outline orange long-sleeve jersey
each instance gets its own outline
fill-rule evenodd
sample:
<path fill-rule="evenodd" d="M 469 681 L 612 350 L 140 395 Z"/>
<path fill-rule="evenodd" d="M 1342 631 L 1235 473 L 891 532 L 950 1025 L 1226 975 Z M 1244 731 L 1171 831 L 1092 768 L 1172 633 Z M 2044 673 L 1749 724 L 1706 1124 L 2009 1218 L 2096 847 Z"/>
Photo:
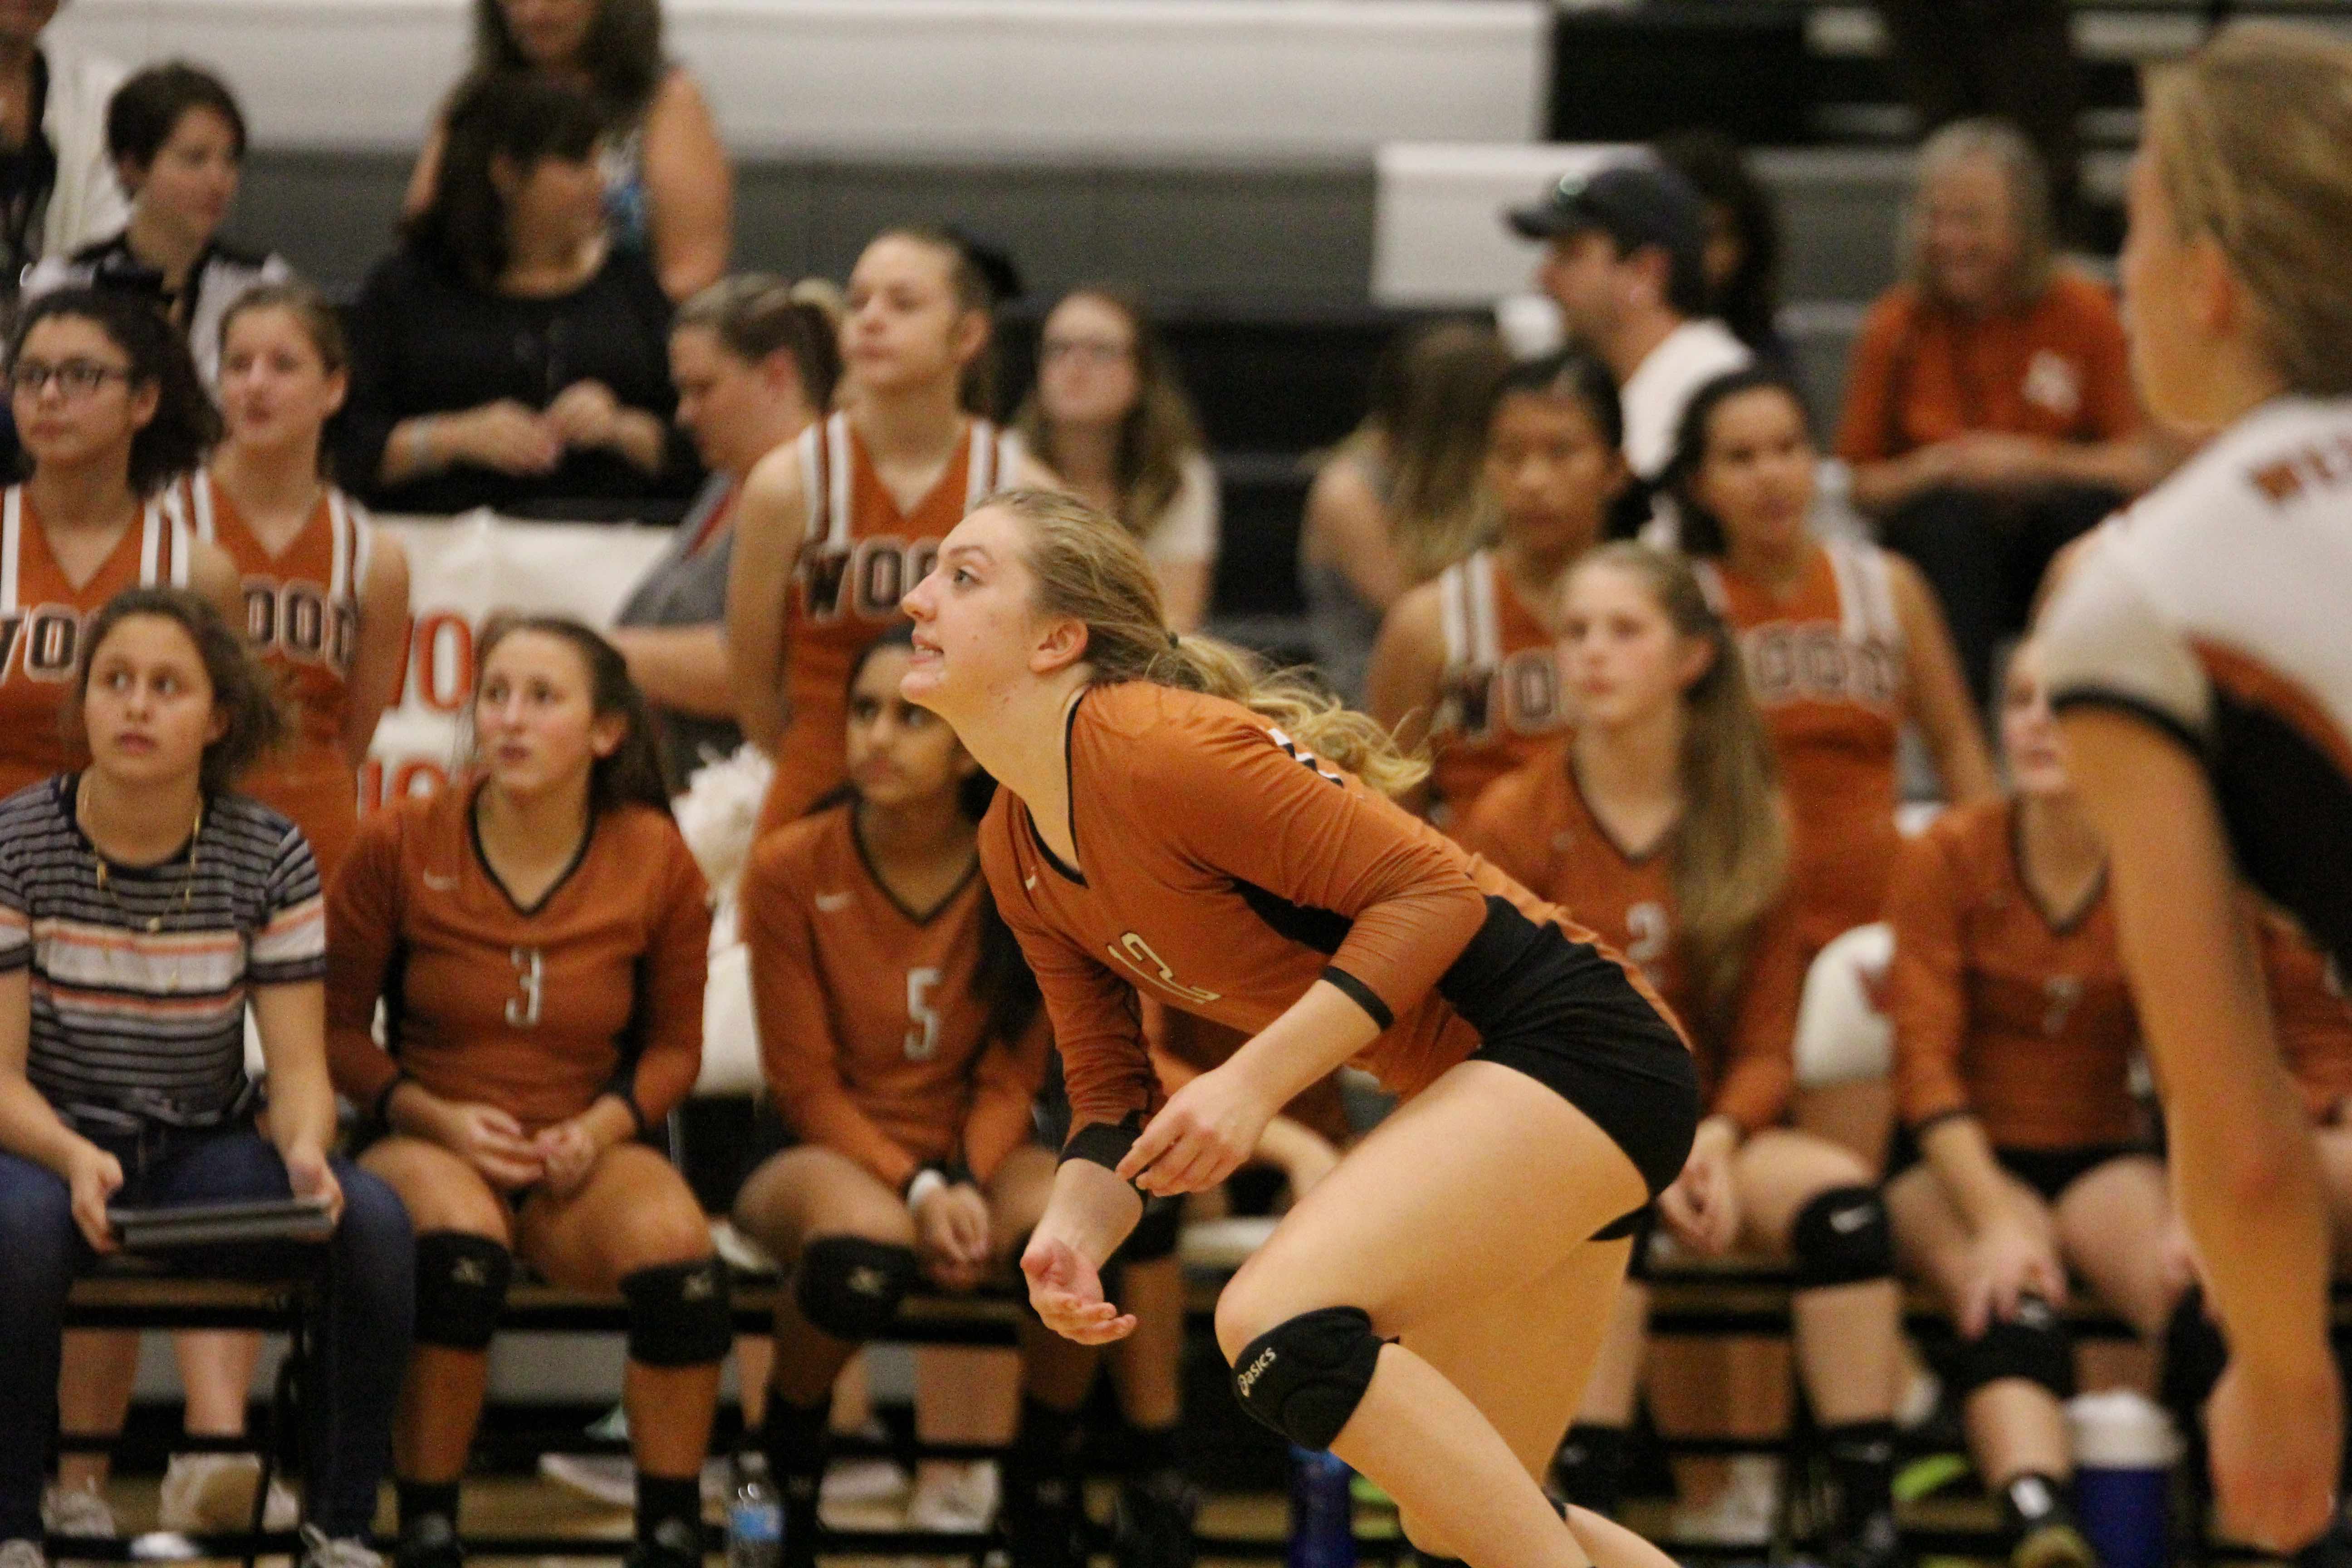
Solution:
<path fill-rule="evenodd" d="M 1399 1095 L 1417 1092 L 1514 1021 L 1529 983 L 1514 965 L 1539 952 L 1548 927 L 1626 969 L 1630 984 L 1664 1013 L 1640 973 L 1556 909 L 1237 703 L 1141 682 L 1091 688 L 1074 704 L 1068 724 L 1069 825 L 1080 867 L 1062 865 L 1040 840 L 1024 804 L 1002 791 L 982 829 L 982 868 L 1045 993 L 1077 1128 L 1119 1123 L 1157 1108 L 1160 1092 L 1139 1031 L 1138 992 L 1232 1028 L 1258 1033 L 1321 978 L 1347 992 L 1382 1028 L 1355 1060 Z M 1638 1074 L 1654 1045 L 1645 1039 L 1619 1058 Z"/>
<path fill-rule="evenodd" d="M 927 1163 L 959 1161 L 982 1182 L 1031 1134 L 1033 1101 L 1043 1081 L 1051 1035 L 1040 1006 L 1016 1038 L 996 1037 L 976 989 L 987 889 L 976 872 L 930 911 L 904 909 L 877 878 L 857 837 L 854 807 L 845 805 L 790 825 L 761 841 L 746 871 L 741 906 L 765 1074 L 781 1117 L 802 1138 L 845 1153 L 896 1189 Z"/>
<path fill-rule="evenodd" d="M 532 1130 L 576 1116 L 606 1092 L 622 1096 L 645 1123 L 658 1122 L 688 1093 L 699 1070 L 709 919 L 705 881 L 674 824 L 660 812 L 633 805 L 599 814 L 575 863 L 531 909 L 520 908 L 484 860 L 472 820 L 477 786 L 457 785 L 431 798 L 386 806 L 362 822 L 329 901 L 329 1055 L 337 1089 L 367 1108 L 404 1075 L 440 1098 L 501 1107 Z M 380 998 L 386 1008 L 386 1046 L 376 1045 L 370 1028 Z"/>
<path fill-rule="evenodd" d="M 1635 853 L 1618 844 L 1592 813 L 1575 778 L 1568 742 L 1557 742 L 1529 763 L 1491 784 L 1455 835 L 1458 840 L 1541 896 L 1573 910 L 1604 940 L 1636 963 L 1680 1018 L 1696 1051 L 1708 1108 L 1752 1132 L 1781 1121 L 1794 1086 L 1793 1036 L 1806 960 L 1786 902 L 1771 910 L 1752 938 L 1735 1016 L 1712 1027 L 1690 984 L 1682 946 L 1671 865 L 1663 846 Z"/>
<path fill-rule="evenodd" d="M 1142 1027 L 1161 1084 L 1171 1093 L 1228 1060 L 1251 1038 L 1248 1035 L 1147 998 L 1142 998 Z M 1306 1127 L 1336 1146 L 1344 1144 L 1354 1135 L 1337 1071 L 1316 1081 L 1282 1108 L 1281 1114 Z"/>
<path fill-rule="evenodd" d="M 1914 1127 L 1958 1111 L 1974 1112 L 1996 1147 L 2028 1149 L 2081 1148 L 2132 1142 L 2139 1134 L 2128 1073 L 2139 1030 L 2118 949 L 2113 910 L 2102 882 L 2081 910 L 2058 917 L 2042 907 L 2020 872 L 2014 804 L 1997 799 L 1949 810 L 1899 852 L 1887 904 L 1895 951 L 1885 984 L 1885 1005 L 1895 1033 L 1895 1077 L 1899 1112 Z"/>

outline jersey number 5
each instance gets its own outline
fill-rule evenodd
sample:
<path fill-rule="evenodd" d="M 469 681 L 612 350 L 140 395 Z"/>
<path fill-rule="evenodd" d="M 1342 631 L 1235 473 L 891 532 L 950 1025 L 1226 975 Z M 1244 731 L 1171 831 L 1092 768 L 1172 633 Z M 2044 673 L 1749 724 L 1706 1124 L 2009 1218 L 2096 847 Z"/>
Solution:
<path fill-rule="evenodd" d="M 541 1021 L 543 977 L 543 954 L 540 949 L 517 947 L 510 950 L 510 959 L 518 973 L 519 994 L 509 999 L 505 1005 L 504 1016 L 509 1025 L 515 1027 L 533 1027 Z"/>
<path fill-rule="evenodd" d="M 937 1008 L 930 1003 L 929 994 L 941 979 L 941 971 L 933 967 L 919 967 L 908 970 L 907 979 L 908 1011 L 911 1022 L 904 1041 L 904 1053 L 908 1061 L 924 1062 L 932 1059 L 938 1051 L 941 1022 Z"/>

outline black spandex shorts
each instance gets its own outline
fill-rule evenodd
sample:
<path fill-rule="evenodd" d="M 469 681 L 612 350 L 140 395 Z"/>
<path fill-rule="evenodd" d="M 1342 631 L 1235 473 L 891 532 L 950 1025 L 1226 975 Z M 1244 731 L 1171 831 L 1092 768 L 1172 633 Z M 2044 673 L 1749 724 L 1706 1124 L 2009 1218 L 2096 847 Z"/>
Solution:
<path fill-rule="evenodd" d="M 2002 1169 L 2053 1205 L 2080 1178 L 2110 1161 L 2128 1155 L 2152 1153 L 2144 1144 L 2119 1142 L 2051 1149 L 1994 1148 L 1994 1156 Z M 1901 1126 L 1895 1134 L 1890 1150 L 1885 1180 L 1890 1181 L 1925 1161 L 1912 1129 Z"/>
<path fill-rule="evenodd" d="M 1553 925 L 1529 922 L 1504 900 L 1491 898 L 1488 926 L 1441 983 L 1440 991 L 1481 1033 L 1484 1044 L 1470 1058 L 1509 1066 L 1550 1087 L 1594 1121 L 1623 1151 L 1640 1172 L 1652 1200 L 1680 1176 L 1701 1114 L 1696 1064 L 1679 1035 L 1635 987 L 1621 966 Z M 1629 1215 L 1601 1234 L 1628 1235 Z"/>

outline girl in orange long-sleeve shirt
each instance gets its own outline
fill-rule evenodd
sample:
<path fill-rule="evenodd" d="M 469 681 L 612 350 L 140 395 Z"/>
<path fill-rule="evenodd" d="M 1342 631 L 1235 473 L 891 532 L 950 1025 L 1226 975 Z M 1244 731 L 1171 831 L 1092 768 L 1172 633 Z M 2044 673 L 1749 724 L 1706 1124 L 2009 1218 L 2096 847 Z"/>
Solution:
<path fill-rule="evenodd" d="M 1043 987 L 1064 1059 L 1076 1127 L 1023 1265 L 1040 1316 L 1069 1338 L 1105 1343 L 1134 1327 L 1103 1295 L 1098 1270 L 1140 1215 L 1139 1194 L 1201 1190 L 1244 1161 L 1277 1107 L 1351 1058 L 1406 1101 L 1296 1206 L 1223 1293 L 1217 1326 L 1244 1407 L 1297 1444 L 1333 1451 L 1394 1495 L 1417 1548 L 1490 1564 L 1664 1563 L 1635 1536 L 1588 1512 L 1565 1524 L 1538 1486 L 1591 1366 L 1642 1210 L 1680 1172 L 1696 1118 L 1696 1076 L 1686 1048 L 1639 974 L 1551 906 L 1405 812 L 1382 793 L 1417 778 L 1375 725 L 1295 686 L 1266 679 L 1238 652 L 1167 630 L 1148 562 L 1114 524 L 1081 503 L 1043 492 L 1006 491 L 950 533 L 938 567 L 908 598 L 918 653 L 901 689 L 944 717 L 1003 787 L 982 828 L 982 866 Z M 1144 993 L 1254 1037 L 1233 1058 L 1162 1100 L 1138 1023 Z"/>
<path fill-rule="evenodd" d="M 487 1390 L 487 1351 L 517 1254 L 559 1285 L 623 1293 L 630 1311 L 624 1392 L 638 1480 L 634 1568 L 689 1568 L 700 1559 L 699 1476 L 731 1326 L 725 1272 L 713 1252 L 708 1223 L 684 1178 L 642 1137 L 683 1100 L 698 1073 L 709 918 L 704 879 L 669 815 L 653 730 L 619 652 L 578 622 L 541 617 L 497 623 L 485 634 L 470 714 L 479 773 L 432 798 L 388 807 L 363 822 L 329 900 L 329 1049 L 336 1086 L 382 1131 L 361 1162 L 401 1194 L 417 1230 L 416 1342 L 394 1435 L 403 1568 L 457 1568 L 457 1486 Z M 371 1034 L 379 1001 L 385 1010 L 385 1044 Z"/>
<path fill-rule="evenodd" d="M 1706 1255 L 1742 1247 L 1795 1260 L 1795 1341 L 1807 1390 L 1839 1478 L 1840 1505 L 1830 1533 L 1829 1560 L 1850 1568 L 1894 1562 L 1892 1393 L 1898 1352 L 1899 1306 L 1886 1220 L 1867 1166 L 1835 1144 L 1782 1126 L 1793 1078 L 1791 1038 L 1804 966 L 1783 898 L 1788 838 L 1770 746 L 1731 634 L 1681 558 L 1629 543 L 1604 546 L 1570 570 L 1564 596 L 1562 660 L 1580 721 L 1574 736 L 1488 789 L 1460 834 L 1462 842 L 1579 915 L 1643 965 L 1692 1036 L 1710 1107 L 1680 1176 L 1662 1196 L 1658 1212 L 1678 1241 Z M 1562 1460 L 1560 1486 L 1575 1500 L 1612 1507 L 1644 1337 L 1648 1291 L 1628 1289 Z"/>
<path fill-rule="evenodd" d="M 1051 1042 L 1034 984 L 979 873 L 975 827 L 992 787 L 946 724 L 898 694 L 914 655 L 904 627 L 869 645 L 851 668 L 846 701 L 847 798 L 764 837 L 746 872 L 742 905 L 766 1079 L 782 1121 L 802 1140 L 752 1173 L 735 1205 L 738 1223 L 777 1258 L 793 1284 L 779 1297 L 764 1445 L 785 1497 L 787 1564 L 814 1563 L 831 1386 L 857 1345 L 883 1330 L 912 1285 L 969 1290 L 1003 1265 L 1043 1214 L 1053 1179 L 1052 1155 L 1032 1140 L 1032 1110 Z M 1017 1560 L 1044 1567 L 1073 1561 L 1076 1521 L 1064 1453 L 1094 1365 L 1092 1353 L 1031 1325 L 1024 1331 L 1023 1417 L 1005 1466 L 1005 1513 Z"/>

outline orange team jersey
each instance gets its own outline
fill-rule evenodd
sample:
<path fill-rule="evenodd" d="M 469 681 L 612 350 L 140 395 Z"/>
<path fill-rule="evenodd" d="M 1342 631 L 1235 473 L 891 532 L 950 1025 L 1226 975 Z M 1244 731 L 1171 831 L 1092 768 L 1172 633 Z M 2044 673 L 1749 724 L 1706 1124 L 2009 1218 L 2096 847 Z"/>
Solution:
<path fill-rule="evenodd" d="M 877 878 L 857 834 L 853 805 L 845 805 L 786 825 L 760 841 L 746 871 L 741 907 L 765 1075 L 781 1117 L 798 1137 L 845 1154 L 898 1190 L 926 1163 L 961 1163 L 983 1183 L 1032 1133 L 1032 1104 L 1043 1081 L 1050 1037 L 1041 1005 L 1017 1039 L 994 1037 L 976 992 L 987 891 L 977 869 L 930 911 L 905 909 Z"/>
<path fill-rule="evenodd" d="M 1528 606 L 1499 568 L 1491 550 L 1482 550 L 1445 570 L 1437 580 L 1446 657 L 1440 696 L 1431 724 L 1433 819 L 1448 827 L 1455 826 L 1488 784 L 1527 761 L 1564 727 L 1563 687 L 1555 632 Z"/>
<path fill-rule="evenodd" d="M 1790 895 L 1798 935 L 1809 958 L 1844 931 L 1879 920 L 1898 843 L 1896 748 L 1905 697 L 1905 648 L 1885 553 L 1874 547 L 1834 543 L 1815 546 L 1794 591 L 1783 597 L 1709 561 L 1697 563 L 1700 578 L 1712 602 L 1739 636 L 1748 674 L 1773 741 L 1793 829 Z"/>
<path fill-rule="evenodd" d="M 1382 1027 L 1356 1060 L 1392 1092 L 1410 1097 L 1480 1047 L 1483 1031 L 1512 1027 L 1547 927 L 1582 947 L 1582 956 L 1622 966 L 1632 987 L 1664 1014 L 1639 973 L 1552 907 L 1343 771 L 1316 758 L 1261 716 L 1231 701 L 1138 681 L 1087 689 L 1072 709 L 1068 731 L 1070 827 L 1082 869 L 1074 873 L 1045 849 L 1023 803 L 1002 790 L 982 828 L 982 868 L 1048 999 L 1076 1129 L 1091 1123 L 1125 1125 L 1160 1104 L 1159 1086 L 1140 1034 L 1139 994 L 1249 1035 L 1262 1030 L 1321 978 L 1339 985 Z M 1612 1066 L 1660 1079 L 1689 1069 L 1648 1062 L 1655 1039 L 1645 1032 L 1620 1039 L 1597 1028 L 1576 1047 L 1612 1053 Z"/>
<path fill-rule="evenodd" d="M 941 540 L 980 500 L 1009 480 L 1018 466 L 1018 437 L 974 418 L 931 489 L 908 511 L 901 512 L 845 414 L 835 414 L 798 438 L 798 451 L 807 521 L 789 588 L 784 631 L 784 676 L 788 726 L 775 746 L 776 771 L 759 821 L 763 834 L 795 819 L 845 778 L 846 686 L 855 658 L 869 643 L 902 618 L 899 602 L 935 565 Z"/>
<path fill-rule="evenodd" d="M 289 816 L 301 827 L 318 859 L 322 886 L 330 886 L 357 827 L 356 773 L 341 749 L 348 680 L 360 633 L 358 594 L 371 557 L 371 531 L 363 510 L 333 487 L 325 487 L 310 520 L 279 554 L 272 555 L 225 492 L 200 470 L 175 493 L 197 538 L 223 548 L 240 574 L 247 640 L 276 677 L 279 696 L 292 706 L 296 731 L 291 744 L 259 766 L 246 781 L 246 792 Z"/>
<path fill-rule="evenodd" d="M 1459 842 L 1542 897 L 1573 910 L 1606 942 L 1635 963 L 1680 1018 L 1696 1048 L 1706 1105 L 1750 1132 L 1776 1124 L 1784 1116 L 1794 1082 L 1792 1040 L 1806 963 L 1784 909 L 1769 913 L 1752 940 L 1736 1014 L 1724 1027 L 1710 1027 L 1684 966 L 1670 863 L 1662 845 L 1637 855 L 1620 846 L 1591 812 L 1575 776 L 1567 742 L 1561 740 L 1489 787 L 1455 834 Z"/>
<path fill-rule="evenodd" d="M 80 764 L 82 746 L 68 747 L 59 730 L 59 714 L 81 655 L 81 633 L 88 618 L 119 593 L 134 586 L 188 585 L 189 536 L 162 504 L 151 500 L 86 583 L 76 586 L 58 563 L 23 486 L 9 486 L 0 500 L 0 797 Z"/>
<path fill-rule="evenodd" d="M 672 821 L 650 807 L 632 804 L 599 814 L 574 863 L 531 909 L 520 908 L 485 862 L 472 817 L 478 785 L 460 782 L 434 796 L 388 805 L 362 822 L 329 900 L 328 1046 L 336 1089 L 368 1110 L 404 1076 L 443 1099 L 494 1105 L 534 1131 L 580 1114 L 606 1092 L 623 1097 L 644 1124 L 658 1123 L 688 1092 L 699 1070 L 709 914 L 704 879 Z M 384 1047 L 370 1032 L 379 998 L 385 1007 Z"/>
<path fill-rule="evenodd" d="M 2022 879 L 2014 803 L 1992 800 L 1952 808 L 1901 848 L 1887 902 L 1895 951 L 1885 985 L 1885 1009 L 1894 1028 L 1895 1098 L 1905 1123 L 1915 1128 L 1953 1113 L 1972 1112 L 1997 1148 L 2063 1150 L 2130 1143 L 2141 1135 L 2128 1076 L 2140 1037 L 2104 879 L 2082 909 L 2060 919 L 2044 910 Z"/>
<path fill-rule="evenodd" d="M 1146 997 L 1142 998 L 1142 1026 L 1155 1069 L 1169 1093 L 1227 1061 L 1250 1039 L 1249 1036 Z M 1338 1071 L 1316 1081 L 1282 1108 L 1280 1114 L 1307 1128 L 1335 1146 L 1344 1146 L 1353 1136 Z"/>
<path fill-rule="evenodd" d="M 2265 907 L 2255 911 L 2257 943 L 2270 1000 L 2273 1027 L 2284 1062 L 2315 1122 L 2335 1122 L 2338 1107 L 2352 1092 L 2352 1006 L 2333 964 L 2288 918 Z"/>

